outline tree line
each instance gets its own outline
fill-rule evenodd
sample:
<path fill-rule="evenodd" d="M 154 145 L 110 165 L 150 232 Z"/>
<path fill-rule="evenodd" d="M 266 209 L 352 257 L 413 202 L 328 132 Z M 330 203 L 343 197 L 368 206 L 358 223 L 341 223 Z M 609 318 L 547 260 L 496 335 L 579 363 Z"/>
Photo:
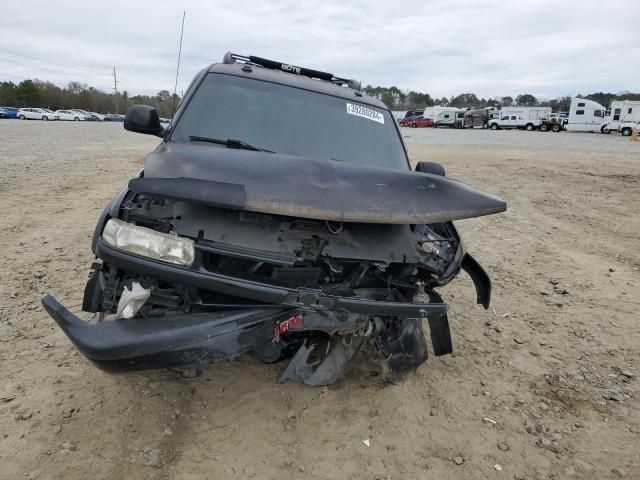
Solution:
<path fill-rule="evenodd" d="M 366 93 L 379 99 L 392 110 L 406 110 L 437 105 L 464 108 L 477 108 L 494 107 L 498 108 L 512 106 L 549 106 L 555 111 L 569 111 L 571 96 L 564 96 L 548 100 L 541 101 L 531 94 L 521 94 L 514 98 L 510 96 L 488 98 L 478 98 L 476 94 L 470 93 L 463 93 L 455 96 L 438 98 L 432 97 L 427 93 L 413 91 L 405 92 L 394 86 L 388 88 L 368 85 L 364 89 Z M 616 94 L 612 93 L 597 92 L 586 95 L 578 94 L 577 97 L 594 100 L 607 108 L 612 100 L 640 100 L 640 93 L 621 92 Z"/>
<path fill-rule="evenodd" d="M 128 106 L 134 104 L 143 104 L 150 105 L 157 109 L 161 117 L 171 117 L 174 105 L 179 104 L 180 98 L 164 89 L 153 96 L 143 95 L 129 96 L 126 91 L 117 94 L 105 92 L 80 82 L 72 81 L 62 88 L 50 82 L 35 79 L 23 81 L 17 84 L 10 82 L 0 82 L 0 106 L 21 107 L 40 107 L 54 110 L 75 108 L 103 113 L 125 113 Z M 516 105 L 521 106 L 531 106 L 538 105 L 551 107 L 555 111 L 569 111 L 571 97 L 564 96 L 549 100 L 541 101 L 531 94 L 521 94 L 514 98 L 509 96 L 490 98 L 479 98 L 474 93 L 464 93 L 449 97 L 436 98 L 427 93 L 413 91 L 405 92 L 394 86 L 388 88 L 368 85 L 364 89 L 366 93 L 377 98 L 386 104 L 391 110 L 406 110 L 437 105 L 469 108 L 500 107 Z M 578 97 L 594 100 L 607 108 L 611 100 L 640 100 L 640 93 L 623 92 L 618 94 L 600 92 L 587 95 L 577 95 Z"/>
<path fill-rule="evenodd" d="M 105 92 L 80 82 L 72 81 L 62 88 L 50 82 L 35 79 L 33 80 L 25 80 L 17 84 L 10 82 L 0 82 L 0 106 L 19 107 L 33 107 L 48 108 L 52 110 L 69 109 L 73 108 L 102 113 L 125 113 L 129 105 L 136 104 L 145 104 L 155 107 L 159 113 L 160 117 L 171 117 L 174 105 L 179 103 L 180 97 L 165 90 L 160 91 L 154 96 L 143 95 L 129 96 L 126 90 L 117 94 Z"/>

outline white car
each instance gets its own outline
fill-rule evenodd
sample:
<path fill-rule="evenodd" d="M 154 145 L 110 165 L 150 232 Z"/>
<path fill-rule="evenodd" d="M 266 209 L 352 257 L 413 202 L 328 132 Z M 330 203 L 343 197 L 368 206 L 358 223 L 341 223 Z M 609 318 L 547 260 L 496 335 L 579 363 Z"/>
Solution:
<path fill-rule="evenodd" d="M 85 121 L 93 121 L 97 119 L 92 113 L 81 109 L 71 109 L 71 111 L 83 116 Z"/>
<path fill-rule="evenodd" d="M 621 135 L 626 136 L 631 136 L 632 133 L 635 128 L 636 134 L 640 131 L 640 121 L 637 122 L 625 122 L 621 124 L 620 131 Z"/>
<path fill-rule="evenodd" d="M 49 109 L 45 108 L 41 109 L 48 113 L 54 116 L 55 117 L 54 120 L 60 120 L 59 116 L 53 111 Z"/>
<path fill-rule="evenodd" d="M 43 109 L 37 108 L 23 108 L 18 110 L 17 114 L 17 118 L 23 120 L 31 119 L 34 120 L 42 120 L 46 121 L 51 120 L 56 120 L 56 114 L 47 112 Z"/>
<path fill-rule="evenodd" d="M 105 120 L 105 116 L 101 114 L 94 112 L 88 112 L 93 116 L 99 121 L 103 121 Z"/>
<path fill-rule="evenodd" d="M 54 113 L 59 117 L 60 120 L 73 121 L 78 121 L 85 120 L 85 119 L 84 115 L 83 115 L 71 110 L 59 110 Z"/>

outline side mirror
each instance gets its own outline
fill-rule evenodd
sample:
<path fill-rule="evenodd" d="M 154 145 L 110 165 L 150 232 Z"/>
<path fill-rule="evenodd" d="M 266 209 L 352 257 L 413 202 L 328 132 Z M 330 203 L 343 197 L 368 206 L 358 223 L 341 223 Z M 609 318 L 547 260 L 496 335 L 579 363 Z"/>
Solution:
<path fill-rule="evenodd" d="M 421 161 L 416 164 L 415 171 L 425 173 L 442 176 L 446 176 L 444 167 L 440 164 L 435 162 Z"/>
<path fill-rule="evenodd" d="M 158 112 L 153 107 L 145 105 L 133 105 L 129 107 L 124 120 L 124 126 L 125 130 L 144 134 L 155 135 L 160 135 L 164 130 L 160 123 Z"/>

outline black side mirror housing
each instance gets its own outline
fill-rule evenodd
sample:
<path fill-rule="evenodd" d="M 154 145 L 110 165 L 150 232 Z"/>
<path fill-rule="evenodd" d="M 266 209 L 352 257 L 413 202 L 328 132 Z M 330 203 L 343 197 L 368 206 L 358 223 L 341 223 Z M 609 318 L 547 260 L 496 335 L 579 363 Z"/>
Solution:
<path fill-rule="evenodd" d="M 157 136 L 161 134 L 164 130 L 160 123 L 159 115 L 155 108 L 145 105 L 141 105 L 137 104 L 129 107 L 124 120 L 124 128 L 129 131 Z"/>
<path fill-rule="evenodd" d="M 435 162 L 421 161 L 416 164 L 415 171 L 418 172 L 432 174 L 442 176 L 446 176 L 444 167 L 440 164 Z"/>

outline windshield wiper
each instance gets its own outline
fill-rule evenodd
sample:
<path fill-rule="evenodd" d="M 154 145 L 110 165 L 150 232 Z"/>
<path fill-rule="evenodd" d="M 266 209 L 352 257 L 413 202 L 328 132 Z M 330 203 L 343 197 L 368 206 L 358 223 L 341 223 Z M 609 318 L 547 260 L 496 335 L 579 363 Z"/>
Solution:
<path fill-rule="evenodd" d="M 274 153 L 273 151 L 256 147 L 245 142 L 241 140 L 229 138 L 227 139 L 218 139 L 206 137 L 198 136 L 189 136 L 189 141 L 195 141 L 211 143 L 217 144 L 224 145 L 228 148 L 242 149 L 246 150 L 255 151 L 259 151 L 263 152 Z"/>

